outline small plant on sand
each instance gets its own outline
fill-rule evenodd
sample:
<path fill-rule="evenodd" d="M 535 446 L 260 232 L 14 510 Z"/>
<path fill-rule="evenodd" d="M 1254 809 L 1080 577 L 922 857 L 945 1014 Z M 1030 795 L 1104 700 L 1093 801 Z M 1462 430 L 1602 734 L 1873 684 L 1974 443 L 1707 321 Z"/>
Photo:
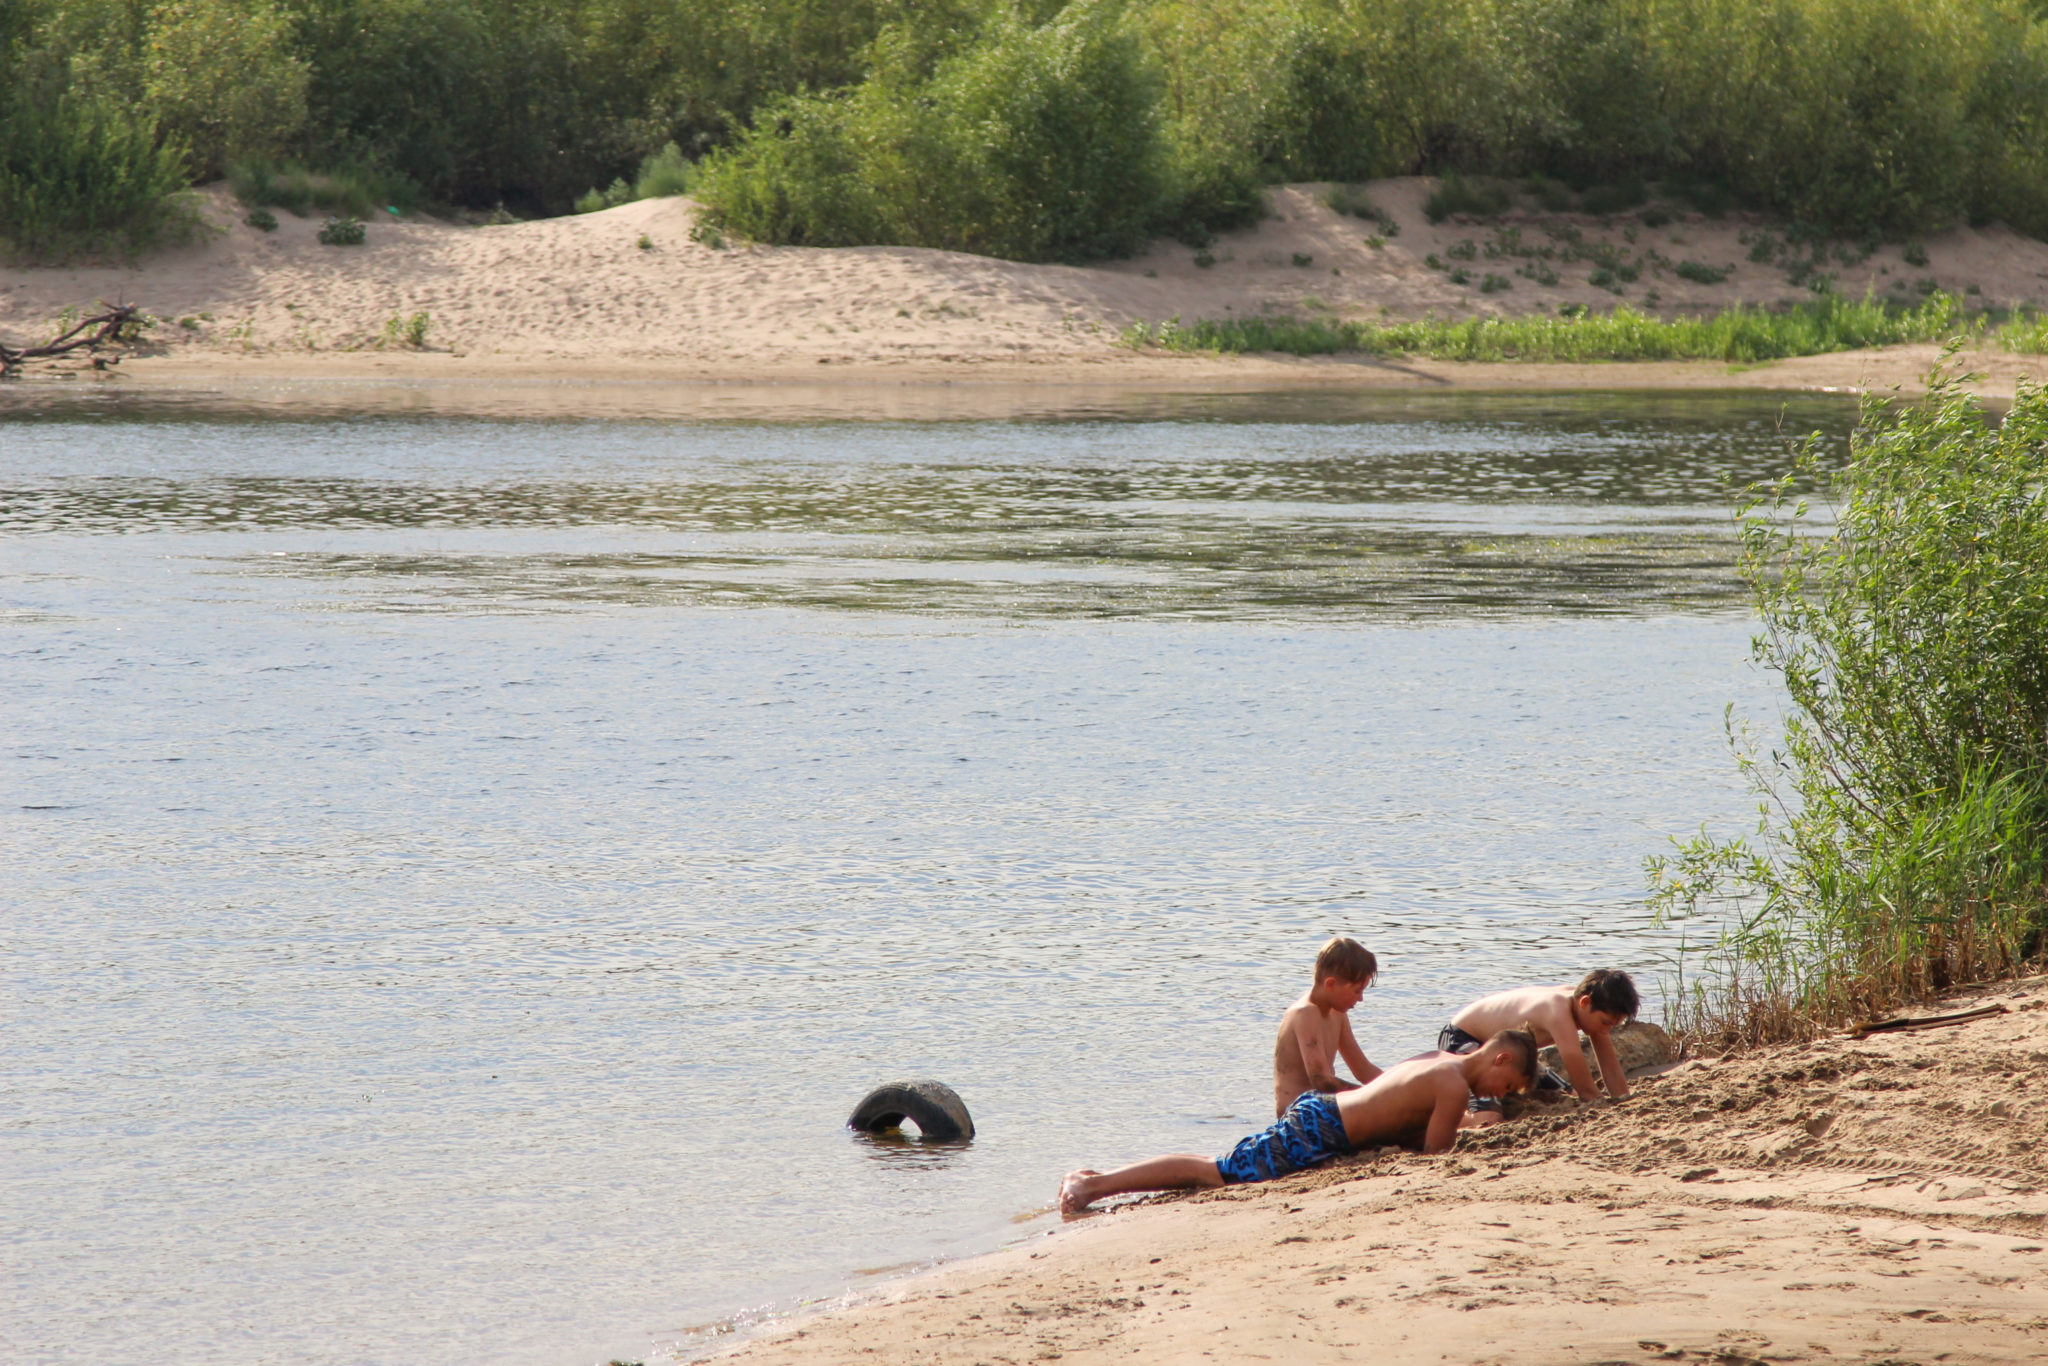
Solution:
<path fill-rule="evenodd" d="M 1673 270 L 1680 278 L 1704 285 L 1717 285 L 1724 282 L 1733 272 L 1733 267 L 1715 267 L 1693 261 L 1688 260 L 1679 262 Z"/>
<path fill-rule="evenodd" d="M 693 223 L 688 235 L 690 240 L 715 250 L 725 250 L 728 245 L 727 238 L 717 224 L 700 218 Z"/>
<path fill-rule="evenodd" d="M 360 219 L 351 217 L 327 218 L 318 234 L 319 243 L 332 246 L 348 246 L 363 245 L 366 236 L 365 225 Z"/>
<path fill-rule="evenodd" d="M 1699 837 L 1650 864 L 1654 907 L 1669 921 L 1705 916 L 1719 928 L 1707 975 L 1676 1003 L 1676 1022 L 1711 1047 L 1736 1047 L 1814 1034 L 1967 984 L 2008 974 L 2041 957 L 2048 923 L 2048 496 L 2048 391 L 2023 384 L 2002 423 L 1984 412 L 1953 373 L 1935 372 L 1926 402 L 1867 401 L 1844 468 L 1829 470 L 1818 438 L 1806 446 L 1796 475 L 1757 491 L 1742 516 L 1742 568 L 1761 617 L 1754 657 L 1783 680 L 1789 701 L 1784 737 L 1765 755 L 1731 722 L 1738 759 L 1759 797 L 1760 823 L 1751 839 Z M 1817 526 L 1799 489 L 1820 482 L 1835 505 Z"/>
<path fill-rule="evenodd" d="M 1902 252 L 1902 257 L 1906 263 L 1917 268 L 1925 268 L 1929 262 L 1929 256 L 1923 244 L 1916 242 L 1906 244 Z"/>
<path fill-rule="evenodd" d="M 425 346 L 431 322 L 429 313 L 421 311 L 408 315 L 394 315 L 385 322 L 382 331 L 382 344 L 386 346 L 401 346 L 411 349 L 421 349 Z"/>
<path fill-rule="evenodd" d="M 275 215 L 267 208 L 258 207 L 251 210 L 244 218 L 244 224 L 267 233 L 277 231 L 279 224 Z"/>
<path fill-rule="evenodd" d="M 1294 252 L 1291 258 L 1293 265 L 1298 268 L 1306 268 L 1313 265 L 1313 255 L 1309 253 Z"/>
<path fill-rule="evenodd" d="M 655 250 L 655 244 L 652 238 L 645 234 L 638 236 L 635 246 L 641 251 L 647 252 Z"/>

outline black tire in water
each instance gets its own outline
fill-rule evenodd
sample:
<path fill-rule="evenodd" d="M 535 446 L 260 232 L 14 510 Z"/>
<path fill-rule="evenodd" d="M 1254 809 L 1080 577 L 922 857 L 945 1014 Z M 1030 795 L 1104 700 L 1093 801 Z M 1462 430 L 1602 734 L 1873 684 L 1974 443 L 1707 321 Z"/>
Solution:
<path fill-rule="evenodd" d="M 897 1081 L 875 1088 L 857 1106 L 847 1121 L 848 1127 L 874 1134 L 898 1127 L 907 1119 L 915 1123 L 924 1139 L 942 1141 L 973 1139 L 976 1130 L 966 1106 L 951 1088 L 937 1081 Z"/>

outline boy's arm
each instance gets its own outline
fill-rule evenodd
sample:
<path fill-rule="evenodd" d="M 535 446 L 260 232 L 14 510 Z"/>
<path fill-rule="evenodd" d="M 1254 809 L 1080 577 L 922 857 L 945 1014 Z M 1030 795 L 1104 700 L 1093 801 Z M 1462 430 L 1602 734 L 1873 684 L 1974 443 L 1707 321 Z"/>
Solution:
<path fill-rule="evenodd" d="M 1601 1095 L 1579 1042 L 1579 1029 L 1568 1000 L 1545 1011 L 1544 1025 L 1552 1037 L 1575 1093 L 1581 1100 L 1598 1101 Z"/>
<path fill-rule="evenodd" d="M 1359 1083 L 1370 1083 L 1383 1071 L 1369 1061 L 1358 1044 L 1347 1015 L 1341 1023 L 1341 1032 L 1339 1042 L 1339 1052 Z"/>
<path fill-rule="evenodd" d="M 1303 1027 L 1301 1021 L 1295 1021 L 1292 1026 L 1294 1039 L 1300 1056 L 1304 1072 L 1314 1090 L 1327 1093 L 1356 1089 L 1356 1084 L 1342 1080 L 1336 1075 L 1333 1058 L 1314 1039 L 1312 1031 Z"/>
<path fill-rule="evenodd" d="M 1434 1106 L 1427 1126 L 1424 1143 L 1424 1152 L 1431 1155 L 1445 1152 L 1453 1146 L 1471 1094 L 1454 1070 L 1439 1086 Z"/>
<path fill-rule="evenodd" d="M 1611 1097 L 1618 1100 L 1629 1096 L 1629 1089 L 1625 1073 L 1608 1032 L 1589 1033 L 1602 1078 Z"/>

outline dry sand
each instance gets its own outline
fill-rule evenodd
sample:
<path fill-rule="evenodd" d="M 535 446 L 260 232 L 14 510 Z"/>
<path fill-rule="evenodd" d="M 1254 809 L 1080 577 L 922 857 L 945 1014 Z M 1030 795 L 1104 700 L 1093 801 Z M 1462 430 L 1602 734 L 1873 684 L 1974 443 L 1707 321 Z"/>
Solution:
<path fill-rule="evenodd" d="M 1434 1159 L 1390 1149 L 1276 1183 L 1129 1203 L 994 1255 L 903 1280 L 866 1304 L 784 1323 L 731 1354 L 735 1366 L 815 1366 L 876 1360 L 940 1364 L 1242 1362 L 1506 1363 L 2043 1362 L 2048 1352 L 2048 1032 L 2048 978 L 1960 996 L 1956 1008 L 1996 1002 L 2012 1012 L 1944 1030 L 1797 1045 L 1723 1061 L 1692 1061 L 1646 1081 L 1621 1105 L 1565 1105 L 1463 1138 L 1452 1153 Z M 1075 1159 L 1101 1159 L 1077 1133 Z"/>
<path fill-rule="evenodd" d="M 874 387 L 1106 385 L 1129 389 L 1412 388 L 1741 388 L 1850 390 L 1914 384 L 1936 357 L 1932 346 L 1837 354 L 1740 369 L 1714 363 L 1565 365 L 1184 356 L 1135 352 L 1117 339 L 1130 322 L 1279 313 L 1392 318 L 1551 311 L 1566 301 L 1607 308 L 1621 297 L 1589 283 L 1602 249 L 1645 263 L 1624 297 L 1667 314 L 1808 297 L 1783 266 L 1748 260 L 1758 235 L 1783 235 L 1760 217 L 1683 215 L 1652 229 L 1635 212 L 1610 218 L 1530 214 L 1429 225 L 1420 208 L 1430 182 L 1406 178 L 1369 187 L 1399 232 L 1327 208 L 1316 185 L 1273 190 L 1272 218 L 1215 242 L 1203 267 L 1193 249 L 1164 241 L 1139 258 L 1083 268 L 1027 265 L 924 249 L 717 248 L 692 240 L 696 209 L 686 198 L 645 201 L 591 215 L 497 226 L 464 226 L 421 217 L 371 222 L 363 247 L 321 246 L 318 220 L 283 215 L 274 234 L 248 227 L 222 189 L 201 192 L 207 239 L 124 266 L 0 270 L 0 335 L 15 343 L 37 337 L 59 311 L 103 299 L 135 302 L 162 319 L 146 353 L 119 367 L 124 383 L 194 387 L 378 381 L 448 387 L 450 405 L 577 403 L 609 411 L 615 395 L 534 398 L 552 384 L 824 386 L 854 410 L 875 401 Z M 2048 245 L 1996 227 L 1952 230 L 1925 240 L 1926 267 L 1909 265 L 1900 244 L 1829 257 L 1837 291 L 1911 297 L 1936 284 L 1987 305 L 2048 304 Z M 2048 359 L 1993 352 L 1965 357 L 2003 395 L 2022 377 L 2048 379 Z M 427 313 L 427 349 L 413 350 L 386 338 L 387 323 Z M 1682 261 L 1733 269 L 1724 283 L 1705 286 L 1675 274 Z M 960 396 L 905 401 L 944 413 Z M 1550 260 L 1507 254 L 1530 246 L 1561 253 Z M 1486 273 L 1510 281 L 1511 289 L 1481 293 Z M 1554 286 L 1515 272 L 1555 269 Z M 1455 284 L 1448 270 L 1464 266 L 1473 280 Z M 490 385 L 526 397 L 483 397 Z"/>

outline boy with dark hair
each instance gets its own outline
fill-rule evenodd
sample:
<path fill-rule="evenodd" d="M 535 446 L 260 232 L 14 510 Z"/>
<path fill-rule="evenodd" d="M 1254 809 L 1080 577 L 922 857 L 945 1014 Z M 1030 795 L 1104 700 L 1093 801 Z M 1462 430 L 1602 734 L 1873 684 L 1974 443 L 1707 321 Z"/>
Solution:
<path fill-rule="evenodd" d="M 1306 1091 L 1333 1093 L 1351 1090 L 1376 1078 L 1382 1071 L 1367 1059 L 1355 1039 L 1348 1016 L 1377 974 L 1376 957 L 1354 940 L 1341 936 L 1331 938 L 1317 955 L 1313 987 L 1284 1012 L 1275 1046 L 1274 1061 L 1275 1115 L 1283 1115 L 1296 1098 Z M 1337 1077 L 1334 1064 L 1339 1053 L 1358 1081 L 1352 1082 Z"/>
<path fill-rule="evenodd" d="M 1302 1093 L 1271 1127 L 1243 1140 L 1221 1158 L 1184 1153 L 1146 1160 L 1103 1174 L 1084 1168 L 1068 1175 L 1061 1185 L 1060 1206 L 1064 1214 L 1077 1214 L 1094 1201 L 1114 1194 L 1262 1181 L 1286 1175 L 1365 1145 L 1394 1141 L 1422 1130 L 1422 1151 L 1441 1154 L 1452 1146 L 1472 1094 L 1495 1097 L 1528 1087 L 1536 1070 L 1537 1041 L 1525 1031 L 1507 1029 L 1470 1054 L 1428 1053 L 1383 1071 L 1371 1083 L 1333 1096 L 1312 1090 Z"/>
<path fill-rule="evenodd" d="M 1591 971 L 1576 987 L 1561 985 L 1516 989 L 1489 995 L 1464 1007 L 1438 1036 L 1441 1050 L 1461 1054 L 1477 1048 L 1500 1031 L 1520 1025 L 1530 1030 L 1540 1044 L 1557 1046 L 1572 1091 L 1582 1100 L 1598 1100 L 1600 1094 L 1578 1042 L 1582 1030 L 1590 1041 L 1609 1095 L 1618 1100 L 1629 1095 L 1626 1077 L 1611 1040 L 1611 1032 L 1636 1014 L 1641 1002 L 1628 973 L 1610 968 Z M 1500 1121 L 1500 1106 L 1475 1103 L 1472 1124 L 1480 1126 Z M 1538 1080 L 1539 1089 L 1565 1090 L 1566 1079 L 1550 1074 Z"/>

